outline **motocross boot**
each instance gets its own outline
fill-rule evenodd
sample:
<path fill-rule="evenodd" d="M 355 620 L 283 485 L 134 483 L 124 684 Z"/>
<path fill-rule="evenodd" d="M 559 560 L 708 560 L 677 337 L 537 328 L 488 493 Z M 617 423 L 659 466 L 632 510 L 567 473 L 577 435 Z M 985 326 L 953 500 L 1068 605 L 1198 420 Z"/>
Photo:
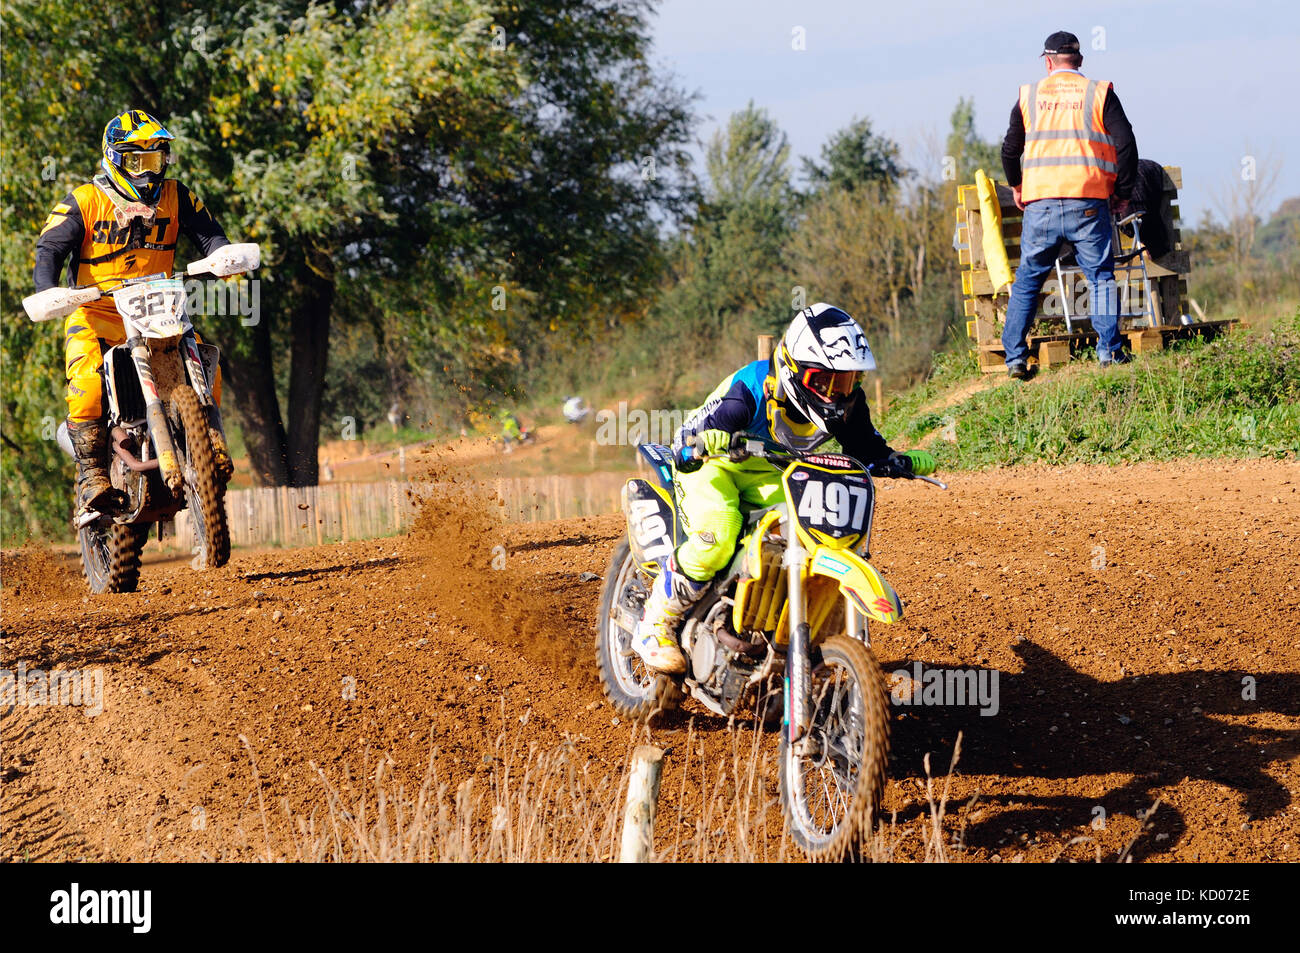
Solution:
<path fill-rule="evenodd" d="M 112 503 L 115 492 L 108 473 L 108 438 L 106 426 L 102 420 L 79 421 L 68 420 L 66 427 L 72 444 L 78 469 L 77 488 L 78 513 L 101 509 Z"/>
<path fill-rule="evenodd" d="M 650 669 L 660 673 L 673 675 L 685 673 L 687 665 L 686 659 L 679 645 L 676 633 L 683 618 L 708 588 L 708 583 L 693 580 L 676 570 L 666 569 L 656 581 L 646 602 L 644 615 L 633 636 L 632 647 Z"/>

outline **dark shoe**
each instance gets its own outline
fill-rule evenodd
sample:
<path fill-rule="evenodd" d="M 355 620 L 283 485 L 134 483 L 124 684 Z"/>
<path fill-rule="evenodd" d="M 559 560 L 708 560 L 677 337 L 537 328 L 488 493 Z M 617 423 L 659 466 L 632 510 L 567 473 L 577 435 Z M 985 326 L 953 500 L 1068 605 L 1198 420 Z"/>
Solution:
<path fill-rule="evenodd" d="M 1127 352 L 1123 351 L 1119 351 L 1105 358 L 1099 358 L 1099 364 L 1101 368 L 1106 368 L 1112 365 L 1122 365 L 1132 363 L 1132 356 Z"/>
<path fill-rule="evenodd" d="M 114 499 L 115 493 L 109 477 L 107 461 L 108 447 L 107 429 L 102 421 L 69 421 L 67 427 L 78 467 L 77 490 L 78 506 L 81 511 L 103 509 Z"/>
<path fill-rule="evenodd" d="M 1027 380 L 1032 377 L 1032 373 L 1026 361 L 1013 361 L 1007 364 L 1008 371 L 1008 375 L 1012 378 L 1020 380 Z"/>

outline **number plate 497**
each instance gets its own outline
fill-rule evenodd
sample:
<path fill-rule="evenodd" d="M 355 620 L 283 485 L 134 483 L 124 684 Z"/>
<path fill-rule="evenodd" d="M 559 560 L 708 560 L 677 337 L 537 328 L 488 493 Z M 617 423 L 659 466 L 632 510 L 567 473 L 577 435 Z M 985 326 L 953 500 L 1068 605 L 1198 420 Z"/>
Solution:
<path fill-rule="evenodd" d="M 809 467 L 795 467 L 788 473 L 786 482 L 791 503 L 800 524 L 806 529 L 835 538 L 860 535 L 866 530 L 870 517 L 872 502 L 872 489 L 868 478 L 859 472 L 837 473 Z"/>

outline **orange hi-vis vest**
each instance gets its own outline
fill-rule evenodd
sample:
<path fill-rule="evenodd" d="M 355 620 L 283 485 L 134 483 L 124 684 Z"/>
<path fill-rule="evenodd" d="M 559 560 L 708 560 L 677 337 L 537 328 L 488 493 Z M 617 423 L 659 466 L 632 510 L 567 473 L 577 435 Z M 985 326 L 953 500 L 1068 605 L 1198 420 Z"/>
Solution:
<path fill-rule="evenodd" d="M 1103 119 L 1105 103 L 1111 87 L 1109 82 L 1088 79 L 1076 72 L 1057 70 L 1038 82 L 1020 87 L 1020 106 L 1025 129 L 1025 148 L 1022 160 L 1023 181 L 1021 198 L 1025 203 L 1046 198 L 1109 198 L 1113 191 L 1118 167 L 1115 141 L 1106 131 Z"/>
<path fill-rule="evenodd" d="M 78 286 L 172 271 L 180 228 L 178 194 L 175 181 L 165 180 L 152 222 L 145 224 L 133 220 L 125 226 L 118 225 L 113 201 L 93 182 L 78 187 L 71 193 L 81 212 L 84 234 L 74 264 L 71 283 Z M 88 310 L 116 319 L 116 312 L 112 299 L 107 297 L 85 306 Z M 132 229 L 143 229 L 143 241 L 131 242 Z"/>

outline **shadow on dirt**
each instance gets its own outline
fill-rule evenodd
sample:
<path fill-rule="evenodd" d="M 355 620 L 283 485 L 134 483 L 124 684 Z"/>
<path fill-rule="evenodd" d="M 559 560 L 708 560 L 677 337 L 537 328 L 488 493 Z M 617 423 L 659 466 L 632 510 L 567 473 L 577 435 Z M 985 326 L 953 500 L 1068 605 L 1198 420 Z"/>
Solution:
<path fill-rule="evenodd" d="M 962 732 L 962 751 L 957 770 L 962 775 L 1063 779 L 1113 774 L 1134 775 L 1130 781 L 1098 797 L 1038 796 L 1027 794 L 980 795 L 981 802 L 1006 804 L 1012 808 L 966 828 L 967 844 L 993 848 L 1007 840 L 1091 824 L 1098 816 L 1145 812 L 1164 789 L 1188 778 L 1208 781 L 1232 788 L 1250 820 L 1276 815 L 1291 803 L 1291 793 L 1265 772 L 1266 765 L 1300 756 L 1300 731 L 1247 727 L 1214 716 L 1252 716 L 1267 712 L 1291 716 L 1300 715 L 1300 674 L 1196 670 L 1102 681 L 1081 673 L 1047 650 L 1027 640 L 1014 647 L 1024 666 L 1020 673 L 998 673 L 995 714 L 981 716 L 979 704 L 893 704 L 891 777 L 924 779 L 923 758 L 928 751 L 934 777 L 945 775 L 958 732 Z M 1134 849 L 1134 858 L 1164 852 L 1177 843 L 1186 828 L 1181 814 L 1166 801 L 1153 817 L 1153 832 Z M 922 672 L 982 674 L 990 686 L 992 670 L 922 665 Z M 882 663 L 888 678 L 899 669 L 915 677 L 913 659 L 893 659 Z"/>
<path fill-rule="evenodd" d="M 401 562 L 401 558 L 396 556 L 367 559 L 358 563 L 337 564 L 329 566 L 258 572 L 240 574 L 239 579 L 249 583 L 268 580 L 289 579 L 311 580 L 321 577 L 328 577 L 343 573 L 354 573 L 358 571 L 395 565 Z"/>
<path fill-rule="evenodd" d="M 538 550 L 547 550 L 559 546 L 586 546 L 598 541 L 599 537 L 595 537 L 588 535 L 577 535 L 544 540 L 518 543 L 509 546 L 507 551 L 517 553 Z"/>
<path fill-rule="evenodd" d="M 146 668 L 175 653 L 197 654 L 206 650 L 208 646 L 201 644 L 188 644 L 177 646 L 160 647 L 156 638 L 142 636 L 132 641 L 110 644 L 88 642 L 74 648 L 65 644 L 45 643 L 14 658 L 5 660 L 5 667 L 15 668 L 20 659 L 26 663 L 27 669 L 46 671 L 80 669 L 96 665 L 128 665 L 133 667 Z M 80 632 L 80 637 L 92 637 L 96 633 Z"/>

